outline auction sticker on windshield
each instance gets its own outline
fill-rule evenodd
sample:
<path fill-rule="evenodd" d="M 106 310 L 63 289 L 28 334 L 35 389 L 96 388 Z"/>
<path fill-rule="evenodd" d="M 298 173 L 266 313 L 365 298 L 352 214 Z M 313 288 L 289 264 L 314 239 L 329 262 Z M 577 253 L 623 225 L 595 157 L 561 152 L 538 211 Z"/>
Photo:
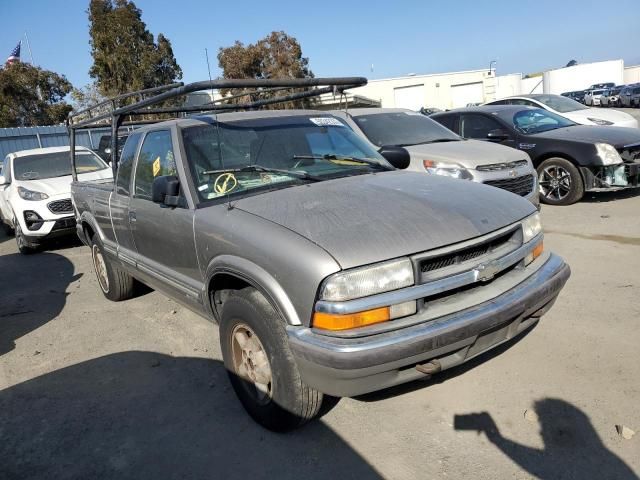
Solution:
<path fill-rule="evenodd" d="M 310 118 L 310 121 L 319 126 L 344 126 L 344 124 L 337 119 L 336 118 L 326 117 L 318 117 L 316 118 Z"/>

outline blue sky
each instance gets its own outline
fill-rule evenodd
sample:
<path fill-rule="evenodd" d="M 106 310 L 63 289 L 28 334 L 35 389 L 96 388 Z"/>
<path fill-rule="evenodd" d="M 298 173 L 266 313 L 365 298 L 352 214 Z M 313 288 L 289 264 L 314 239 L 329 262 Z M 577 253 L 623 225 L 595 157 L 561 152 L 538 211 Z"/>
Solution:
<path fill-rule="evenodd" d="M 219 74 L 216 56 L 219 47 L 231 45 L 236 39 L 250 44 L 273 30 L 284 30 L 299 40 L 316 76 L 364 75 L 370 78 L 381 78 L 416 73 L 429 73 L 488 68 L 490 60 L 497 60 L 498 74 L 534 72 L 562 66 L 572 58 L 582 63 L 623 57 L 626 65 L 640 64 L 640 32 L 637 0 L 620 0 L 611 5 L 603 2 L 537 0 L 532 2 L 502 1 L 382 1 L 372 0 L 357 2 L 326 0 L 314 2 L 298 1 L 252 1 L 223 2 L 190 0 L 137 0 L 136 5 L 143 10 L 143 18 L 152 34 L 164 33 L 172 42 L 176 57 L 184 72 L 184 81 L 207 79 L 204 49 L 208 47 L 214 77 Z M 87 14 L 88 0 L 0 0 L 0 53 L 5 59 L 27 30 L 35 63 L 45 68 L 62 73 L 77 87 L 89 82 L 88 70 L 91 64 Z M 23 59 L 29 59 L 27 48 L 23 42 Z"/>

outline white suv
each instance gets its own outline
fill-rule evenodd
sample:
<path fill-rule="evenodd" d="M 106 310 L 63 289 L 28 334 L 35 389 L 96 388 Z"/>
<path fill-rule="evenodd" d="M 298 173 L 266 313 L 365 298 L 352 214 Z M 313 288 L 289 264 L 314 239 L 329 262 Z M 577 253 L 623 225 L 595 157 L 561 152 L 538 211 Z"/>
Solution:
<path fill-rule="evenodd" d="M 0 221 L 15 231 L 16 242 L 21 253 L 31 253 L 46 239 L 62 235 L 75 233 L 75 220 L 70 196 L 71 172 L 70 151 L 69 147 L 52 147 L 14 152 L 5 157 L 0 174 Z M 76 147 L 76 164 L 79 177 L 83 180 L 112 179 L 112 172 L 106 163 L 90 150 L 83 147 Z"/>

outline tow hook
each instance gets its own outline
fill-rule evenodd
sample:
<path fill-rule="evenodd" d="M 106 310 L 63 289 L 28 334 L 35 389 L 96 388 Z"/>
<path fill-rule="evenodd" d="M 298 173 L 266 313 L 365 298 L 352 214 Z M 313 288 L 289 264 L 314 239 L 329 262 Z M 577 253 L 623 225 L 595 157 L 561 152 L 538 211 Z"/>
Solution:
<path fill-rule="evenodd" d="M 433 374 L 440 372 L 442 368 L 440 362 L 436 359 L 435 359 L 423 364 L 418 364 L 415 366 L 416 370 L 423 374 L 431 376 Z"/>

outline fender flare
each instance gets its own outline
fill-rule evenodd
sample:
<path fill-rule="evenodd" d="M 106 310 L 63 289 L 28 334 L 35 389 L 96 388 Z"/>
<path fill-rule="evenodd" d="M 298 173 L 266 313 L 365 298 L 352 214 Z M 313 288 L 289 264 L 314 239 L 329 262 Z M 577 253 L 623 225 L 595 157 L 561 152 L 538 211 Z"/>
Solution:
<path fill-rule="evenodd" d="M 289 325 L 302 325 L 298 314 L 288 295 L 278 281 L 267 271 L 252 261 L 232 255 L 220 255 L 212 260 L 207 267 L 205 277 L 203 299 L 207 299 L 207 305 L 215 318 L 214 306 L 210 303 L 209 288 L 214 277 L 219 274 L 226 274 L 237 277 L 251 285 L 262 293 L 269 302 Z"/>

